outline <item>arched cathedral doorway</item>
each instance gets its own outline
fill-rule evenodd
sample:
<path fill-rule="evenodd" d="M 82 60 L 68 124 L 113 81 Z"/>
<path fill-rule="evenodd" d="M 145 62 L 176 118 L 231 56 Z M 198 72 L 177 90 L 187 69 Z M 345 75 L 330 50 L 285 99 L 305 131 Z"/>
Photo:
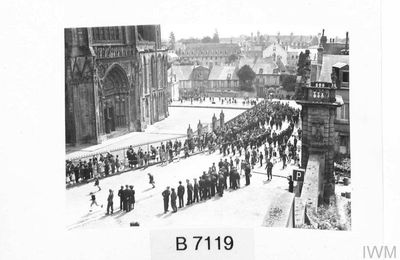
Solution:
<path fill-rule="evenodd" d="M 128 128 L 129 116 L 129 98 L 128 93 L 129 84 L 127 76 L 124 70 L 118 65 L 114 65 L 107 73 L 104 79 L 103 84 L 103 117 L 104 127 L 105 133 L 111 133 L 112 131 L 121 130 Z"/>

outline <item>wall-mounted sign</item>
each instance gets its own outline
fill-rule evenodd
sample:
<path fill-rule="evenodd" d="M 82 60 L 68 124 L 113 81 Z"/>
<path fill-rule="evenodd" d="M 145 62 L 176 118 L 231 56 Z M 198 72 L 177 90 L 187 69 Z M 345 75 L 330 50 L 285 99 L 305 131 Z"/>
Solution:
<path fill-rule="evenodd" d="M 304 181 L 304 179 L 305 171 L 302 169 L 297 169 L 293 170 L 293 180 L 296 181 Z"/>

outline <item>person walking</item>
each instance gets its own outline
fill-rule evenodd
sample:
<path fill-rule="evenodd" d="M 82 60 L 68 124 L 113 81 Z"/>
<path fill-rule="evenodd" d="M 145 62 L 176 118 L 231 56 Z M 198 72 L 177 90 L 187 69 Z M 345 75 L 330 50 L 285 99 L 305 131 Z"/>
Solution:
<path fill-rule="evenodd" d="M 148 173 L 149 179 L 149 183 L 151 184 L 154 189 L 155 187 L 154 176 L 152 174 Z"/>
<path fill-rule="evenodd" d="M 272 172 L 273 164 L 270 159 L 269 161 L 268 159 L 267 165 L 266 163 L 267 174 L 268 180 L 272 180 Z"/>
<path fill-rule="evenodd" d="M 185 191 L 184 185 L 183 187 L 181 180 L 180 182 L 179 180 L 179 185 L 177 189 L 179 201 L 179 208 L 182 208 L 184 206 L 184 202 L 183 198 Z"/>
<path fill-rule="evenodd" d="M 260 167 L 262 167 L 263 160 L 264 156 L 263 158 L 263 153 L 261 152 L 260 151 L 259 156 Z"/>
<path fill-rule="evenodd" d="M 101 189 L 101 187 L 99 185 L 99 180 L 96 176 L 94 186 L 96 187 L 97 186 L 98 187 L 98 191 L 102 190 Z"/>
<path fill-rule="evenodd" d="M 174 188 L 171 188 L 171 193 L 170 197 L 171 201 L 171 206 L 173 210 L 173 213 L 176 213 L 177 211 L 177 207 L 176 203 L 177 195 Z"/>
<path fill-rule="evenodd" d="M 107 200 L 107 214 L 106 212 L 107 216 L 110 212 L 110 210 L 112 215 L 113 213 L 113 192 L 110 188 L 109 190 L 109 194 Z"/>
<path fill-rule="evenodd" d="M 286 167 L 287 156 L 285 152 L 283 152 L 282 156 L 283 168 L 281 169 L 285 169 Z"/>
<path fill-rule="evenodd" d="M 168 211 L 169 204 L 170 190 L 169 192 L 170 187 L 168 185 L 165 190 L 162 193 L 164 205 L 164 213 L 166 214 Z"/>

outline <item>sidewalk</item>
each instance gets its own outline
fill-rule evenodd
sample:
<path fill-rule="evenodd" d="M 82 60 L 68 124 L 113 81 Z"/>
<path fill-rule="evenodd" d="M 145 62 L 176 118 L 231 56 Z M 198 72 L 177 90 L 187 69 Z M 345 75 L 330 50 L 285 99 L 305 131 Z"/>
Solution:
<path fill-rule="evenodd" d="M 148 144 L 146 143 L 160 142 L 166 139 L 171 139 L 180 138 L 186 135 L 181 134 L 165 133 L 158 133 L 136 132 L 132 132 L 122 136 L 107 140 L 100 144 L 96 145 L 89 146 L 85 146 L 81 149 L 78 147 L 74 147 L 75 151 L 67 152 L 66 157 L 67 160 L 70 159 L 83 156 L 88 155 L 92 153 L 102 153 L 116 149 L 129 146 L 130 145 L 134 146 Z"/>

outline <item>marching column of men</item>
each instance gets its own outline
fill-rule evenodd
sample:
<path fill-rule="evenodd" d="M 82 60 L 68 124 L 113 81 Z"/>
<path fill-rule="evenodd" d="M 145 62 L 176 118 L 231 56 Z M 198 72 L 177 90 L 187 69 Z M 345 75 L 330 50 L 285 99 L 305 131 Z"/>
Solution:
<path fill-rule="evenodd" d="M 177 212 L 176 199 L 179 198 L 179 208 L 184 207 L 184 196 L 186 191 L 187 202 L 186 206 L 210 199 L 218 194 L 218 196 L 222 197 L 224 192 L 227 188 L 234 190 L 240 188 L 240 174 L 237 169 L 238 168 L 231 163 L 229 163 L 226 158 L 223 162 L 222 158 L 218 165 L 218 173 L 214 162 L 207 173 L 205 170 L 202 175 L 197 178 L 193 179 L 193 185 L 187 178 L 186 183 L 186 188 L 182 185 L 182 181 L 178 181 L 177 194 L 174 188 L 167 187 L 162 193 L 164 209 L 164 213 L 168 212 L 170 201 L 173 213 Z M 249 163 L 245 161 L 242 161 L 242 167 L 244 167 L 246 186 L 250 185 L 251 171 L 251 167 Z M 228 180 L 229 177 L 229 187 L 227 186 Z"/>
<path fill-rule="evenodd" d="M 263 102 L 228 123 L 224 128 L 209 135 L 204 136 L 196 141 L 192 140 L 186 140 L 184 146 L 191 151 L 197 143 L 204 148 L 206 144 L 219 145 L 221 153 L 225 156 L 238 152 L 240 157 L 244 154 L 244 159 L 240 164 L 240 172 L 238 171 L 240 159 L 236 157 L 235 162 L 231 157 L 228 163 L 228 159 L 222 160 L 218 163 L 218 170 L 215 163 L 197 179 L 193 179 L 193 185 L 187 178 L 185 187 L 180 180 L 177 189 L 167 187 L 162 193 L 164 205 L 164 212 L 167 214 L 170 200 L 173 212 L 177 212 L 176 199 L 179 199 L 179 208 L 185 207 L 184 196 L 186 192 L 186 206 L 210 199 L 218 194 L 221 198 L 227 188 L 235 190 L 241 187 L 240 179 L 242 171 L 244 171 L 246 185 L 250 185 L 251 171 L 258 161 L 261 168 L 264 157 L 265 158 L 268 180 L 272 180 L 272 169 L 274 165 L 271 161 L 272 157 L 277 157 L 277 150 L 285 168 L 290 159 L 298 160 L 296 154 L 298 138 L 294 137 L 293 144 L 289 141 L 294 129 L 294 125 L 298 123 L 298 112 L 287 105 Z M 128 212 L 134 209 L 135 199 L 135 192 L 132 186 L 125 185 L 117 192 L 120 199 L 120 210 Z M 111 189 L 108 199 L 107 213 L 113 213 L 113 193 Z M 281 130 L 285 118 L 289 124 L 288 128 L 277 133 L 272 127 L 276 124 L 276 129 Z M 131 163 L 135 168 L 137 163 L 135 158 L 141 158 L 141 156 L 136 157 L 133 150 Z M 175 151 L 179 153 L 179 146 L 168 142 L 166 147 L 174 147 Z M 149 173 L 150 183 L 154 186 L 154 178 Z M 164 153 L 160 153 L 160 160 L 165 162 Z M 301 130 L 298 130 L 298 137 L 301 141 Z M 264 155 L 259 150 L 264 145 Z M 161 142 L 161 150 L 167 150 Z M 289 179 L 289 186 L 294 184 Z M 289 151 L 288 157 L 285 150 Z"/>

